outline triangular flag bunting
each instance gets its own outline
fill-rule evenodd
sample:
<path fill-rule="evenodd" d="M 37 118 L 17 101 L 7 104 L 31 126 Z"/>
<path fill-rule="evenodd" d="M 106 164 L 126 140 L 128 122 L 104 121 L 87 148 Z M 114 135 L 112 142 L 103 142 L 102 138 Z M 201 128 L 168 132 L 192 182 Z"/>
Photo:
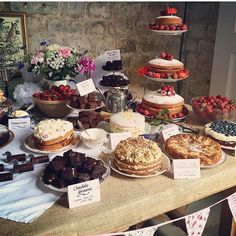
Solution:
<path fill-rule="evenodd" d="M 227 198 L 229 206 L 230 209 L 234 219 L 236 222 L 236 193 L 235 193 L 231 195 Z"/>
<path fill-rule="evenodd" d="M 210 212 L 210 208 L 209 207 L 202 210 L 192 214 L 185 217 L 186 226 L 188 234 L 188 236 L 201 236 L 204 230 Z"/>

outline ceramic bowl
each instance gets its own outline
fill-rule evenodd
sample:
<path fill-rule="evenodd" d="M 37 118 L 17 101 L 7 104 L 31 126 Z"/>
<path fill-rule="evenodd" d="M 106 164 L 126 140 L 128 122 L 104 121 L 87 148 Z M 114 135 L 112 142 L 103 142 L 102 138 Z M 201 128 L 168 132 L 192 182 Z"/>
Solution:
<path fill-rule="evenodd" d="M 36 105 L 37 105 L 41 112 L 48 116 L 52 118 L 62 118 L 68 115 L 71 111 L 72 110 L 65 105 L 68 103 L 68 100 L 56 101 L 50 101 L 42 100 L 35 98 L 33 98 L 34 101 Z"/>
<path fill-rule="evenodd" d="M 81 139 L 85 145 L 86 146 L 89 148 L 97 148 L 103 145 L 104 142 L 106 141 L 107 135 L 106 131 L 102 130 L 104 129 L 95 128 L 92 128 L 88 129 L 84 130 L 86 131 L 82 131 L 80 135 Z"/>

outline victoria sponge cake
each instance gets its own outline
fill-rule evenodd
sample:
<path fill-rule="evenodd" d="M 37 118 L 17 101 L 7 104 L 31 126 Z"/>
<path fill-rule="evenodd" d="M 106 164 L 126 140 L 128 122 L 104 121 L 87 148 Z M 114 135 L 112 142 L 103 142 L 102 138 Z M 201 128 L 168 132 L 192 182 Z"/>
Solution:
<path fill-rule="evenodd" d="M 136 138 L 129 138 L 120 142 L 116 147 L 114 154 L 114 165 L 122 172 L 132 175 L 138 175 L 142 176 L 154 174 L 162 168 L 163 159 L 161 150 L 155 142 L 146 139 L 142 137 L 138 137 Z"/>

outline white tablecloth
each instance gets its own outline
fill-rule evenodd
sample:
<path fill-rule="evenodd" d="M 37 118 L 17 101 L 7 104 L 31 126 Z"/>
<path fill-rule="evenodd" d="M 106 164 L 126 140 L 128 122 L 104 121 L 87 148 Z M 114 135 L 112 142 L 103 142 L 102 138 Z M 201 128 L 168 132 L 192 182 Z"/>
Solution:
<path fill-rule="evenodd" d="M 50 207 L 61 197 L 62 193 L 56 192 L 49 189 L 43 184 L 40 178 L 40 174 L 45 167 L 46 164 L 39 164 L 34 166 L 34 171 L 27 172 L 19 174 L 14 174 L 13 181 L 0 182 L 0 217 L 7 219 L 13 220 L 19 222 L 30 223 L 42 214 L 46 210 Z M 12 142 L 0 149 L 0 164 L 9 165 L 5 162 L 6 156 L 1 155 L 9 150 L 13 154 L 17 154 L 22 153 L 31 154 L 24 148 L 23 143 L 25 138 L 33 132 L 28 130 L 26 133 L 21 132 L 19 133 L 15 133 L 15 136 Z M 90 155 L 96 157 L 100 155 L 101 151 L 100 149 L 90 149 L 86 148 L 82 143 L 79 146 L 73 149 L 79 152 L 86 153 L 86 155 Z M 31 153 L 36 156 L 43 154 Z M 56 154 L 50 156 L 51 160 Z M 56 155 L 63 154 L 60 153 Z M 10 168 L 12 166 L 7 166 Z"/>

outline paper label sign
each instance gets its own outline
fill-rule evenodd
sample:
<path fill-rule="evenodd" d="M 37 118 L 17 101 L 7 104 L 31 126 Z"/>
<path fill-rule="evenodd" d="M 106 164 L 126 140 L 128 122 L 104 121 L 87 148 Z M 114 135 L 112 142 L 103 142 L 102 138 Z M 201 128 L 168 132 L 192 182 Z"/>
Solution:
<path fill-rule="evenodd" d="M 8 127 L 11 131 L 16 132 L 18 131 L 22 133 L 23 132 L 21 131 L 26 132 L 30 131 L 31 127 L 31 125 L 30 118 L 28 117 L 26 118 L 21 118 L 9 119 L 8 122 Z"/>
<path fill-rule="evenodd" d="M 69 185 L 67 189 L 68 191 L 68 196 L 69 208 L 74 208 L 76 207 L 85 205 L 96 202 L 101 201 L 100 187 L 99 180 L 100 179 L 97 179 L 73 185 Z"/>
<path fill-rule="evenodd" d="M 114 150 L 119 143 L 119 142 L 128 138 L 132 136 L 133 135 L 129 132 L 125 132 L 123 133 L 110 133 L 110 139 L 111 149 Z"/>
<path fill-rule="evenodd" d="M 78 90 L 80 96 L 84 96 L 95 91 L 96 91 L 96 89 L 94 83 L 92 79 L 87 79 L 89 80 L 86 80 L 82 82 L 77 83 L 76 86 Z"/>
<path fill-rule="evenodd" d="M 174 179 L 187 179 L 196 178 L 200 178 L 200 159 L 185 159 L 187 160 L 179 159 L 174 159 L 172 163 L 173 167 Z"/>
<path fill-rule="evenodd" d="M 108 61 L 121 60 L 120 49 L 118 49 L 116 50 L 106 51 L 105 54 L 105 60 Z"/>
<path fill-rule="evenodd" d="M 179 126 L 175 125 L 170 125 L 168 126 L 161 131 L 161 134 L 163 138 L 164 142 L 172 136 L 178 134 L 182 133 L 181 132 L 181 128 L 180 130 Z"/>

